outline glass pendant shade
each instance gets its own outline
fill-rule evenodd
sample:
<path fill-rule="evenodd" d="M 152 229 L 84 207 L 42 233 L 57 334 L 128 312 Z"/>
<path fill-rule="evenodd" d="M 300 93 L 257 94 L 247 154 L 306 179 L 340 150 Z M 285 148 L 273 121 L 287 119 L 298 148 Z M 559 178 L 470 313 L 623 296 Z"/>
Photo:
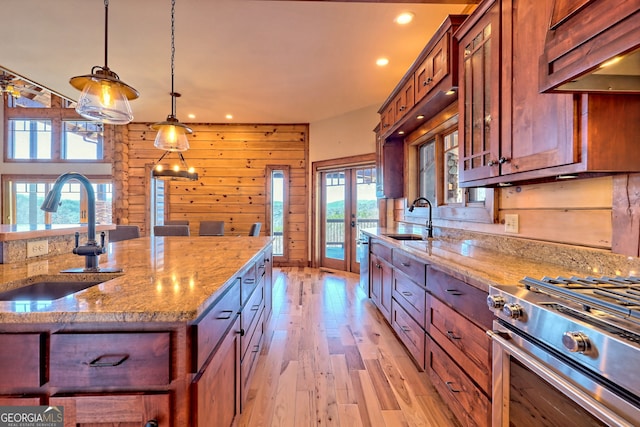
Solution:
<path fill-rule="evenodd" d="M 189 149 L 189 143 L 187 138 L 187 134 L 191 134 L 192 130 L 188 127 L 180 123 L 175 117 L 169 116 L 166 121 L 157 123 L 151 126 L 153 130 L 157 130 L 154 146 L 159 149 L 167 151 L 185 151 Z"/>
<path fill-rule="evenodd" d="M 109 124 L 127 124 L 133 120 L 133 116 L 129 100 L 139 97 L 137 91 L 119 80 L 115 74 L 107 70 L 100 70 L 90 75 L 74 77 L 70 81 L 71 84 L 82 91 L 76 107 L 76 112 L 85 118 L 98 121 Z"/>

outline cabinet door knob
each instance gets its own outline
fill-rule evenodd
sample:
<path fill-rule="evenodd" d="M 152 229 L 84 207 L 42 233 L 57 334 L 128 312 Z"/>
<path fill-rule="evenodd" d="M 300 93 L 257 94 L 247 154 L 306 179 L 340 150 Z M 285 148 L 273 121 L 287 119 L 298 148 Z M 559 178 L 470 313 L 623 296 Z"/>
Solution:
<path fill-rule="evenodd" d="M 503 157 L 502 157 L 497 161 L 501 164 L 507 163 L 510 159 Z"/>
<path fill-rule="evenodd" d="M 147 421 L 144 426 L 145 427 L 158 427 L 159 425 L 157 421 L 157 420 L 152 419 L 152 420 Z"/>
<path fill-rule="evenodd" d="M 486 164 L 491 167 L 492 166 L 496 165 L 498 163 L 494 160 L 491 160 Z"/>

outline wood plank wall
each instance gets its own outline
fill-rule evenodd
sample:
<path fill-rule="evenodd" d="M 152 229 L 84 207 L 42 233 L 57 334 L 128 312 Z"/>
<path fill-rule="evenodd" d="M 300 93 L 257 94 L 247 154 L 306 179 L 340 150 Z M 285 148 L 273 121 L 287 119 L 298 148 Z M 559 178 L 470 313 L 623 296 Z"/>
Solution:
<path fill-rule="evenodd" d="M 225 220 L 225 235 L 247 235 L 252 222 L 262 222 L 262 235 L 270 233 L 266 217 L 267 189 L 265 171 L 267 166 L 289 167 L 289 204 L 288 225 L 289 235 L 286 243 L 288 251 L 288 265 L 307 266 L 308 242 L 308 124 L 279 125 L 231 124 L 190 124 L 194 132 L 189 138 L 190 149 L 183 154 L 189 165 L 195 167 L 200 179 L 195 182 L 168 181 L 167 198 L 167 219 L 189 219 L 192 236 L 198 233 L 200 220 Z M 143 235 L 149 234 L 149 211 L 150 169 L 163 153 L 152 146 L 156 133 L 143 123 L 133 123 L 125 127 L 119 137 L 123 142 L 122 146 L 116 149 L 115 158 L 127 166 L 117 170 L 118 162 L 114 162 L 114 177 L 116 194 L 122 194 L 114 202 L 114 223 L 139 225 Z"/>
<path fill-rule="evenodd" d="M 608 177 L 593 178 L 516 186 L 496 190 L 499 223 L 495 224 L 455 221 L 434 220 L 434 226 L 451 227 L 493 234 L 527 238 L 544 241 L 607 249 L 611 249 L 613 236 L 612 217 L 613 201 L 613 177 Z M 504 232 L 504 214 L 519 214 L 519 234 L 513 234 Z M 405 199 L 394 199 L 394 216 L 397 221 L 405 221 Z M 423 218 L 419 218 L 418 222 L 412 222 L 418 225 L 424 225 Z"/>

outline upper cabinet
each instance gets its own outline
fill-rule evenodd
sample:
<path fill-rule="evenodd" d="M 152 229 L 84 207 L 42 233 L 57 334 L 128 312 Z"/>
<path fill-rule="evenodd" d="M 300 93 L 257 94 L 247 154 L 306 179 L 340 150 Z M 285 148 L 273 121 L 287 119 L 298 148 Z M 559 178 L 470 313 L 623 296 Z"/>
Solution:
<path fill-rule="evenodd" d="M 619 95 L 539 93 L 539 59 L 545 48 L 549 22 L 554 10 L 553 0 L 488 0 L 483 2 L 469 19 L 461 26 L 455 36 L 459 40 L 460 84 L 459 122 L 460 130 L 460 185 L 468 187 L 494 185 L 519 181 L 533 180 L 587 172 L 630 172 L 640 170 L 640 164 L 636 160 L 640 147 L 637 142 L 640 95 Z"/>
<path fill-rule="evenodd" d="M 458 46 L 453 34 L 465 19 L 467 15 L 449 15 L 427 44 L 403 78 L 391 93 L 379 110 L 381 117 L 380 133 L 383 138 L 395 135 L 405 135 L 418 127 L 424 121 L 442 110 L 456 100 L 456 89 L 458 82 L 457 52 Z"/>
<path fill-rule="evenodd" d="M 554 0 L 547 28 L 545 43 L 540 62 L 540 91 L 640 93 L 640 6 L 640 2 L 635 0 L 612 2 L 608 0 Z"/>

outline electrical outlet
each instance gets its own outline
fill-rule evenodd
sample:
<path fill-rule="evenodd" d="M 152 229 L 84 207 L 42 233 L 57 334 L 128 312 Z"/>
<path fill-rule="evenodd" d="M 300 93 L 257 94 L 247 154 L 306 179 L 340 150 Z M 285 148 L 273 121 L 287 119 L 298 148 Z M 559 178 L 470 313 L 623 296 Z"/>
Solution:
<path fill-rule="evenodd" d="M 46 255 L 48 254 L 48 240 L 44 239 L 45 240 L 29 241 L 27 243 L 27 258 Z"/>
<path fill-rule="evenodd" d="M 519 216 L 516 214 L 505 214 L 505 232 L 510 233 L 519 233 Z"/>

